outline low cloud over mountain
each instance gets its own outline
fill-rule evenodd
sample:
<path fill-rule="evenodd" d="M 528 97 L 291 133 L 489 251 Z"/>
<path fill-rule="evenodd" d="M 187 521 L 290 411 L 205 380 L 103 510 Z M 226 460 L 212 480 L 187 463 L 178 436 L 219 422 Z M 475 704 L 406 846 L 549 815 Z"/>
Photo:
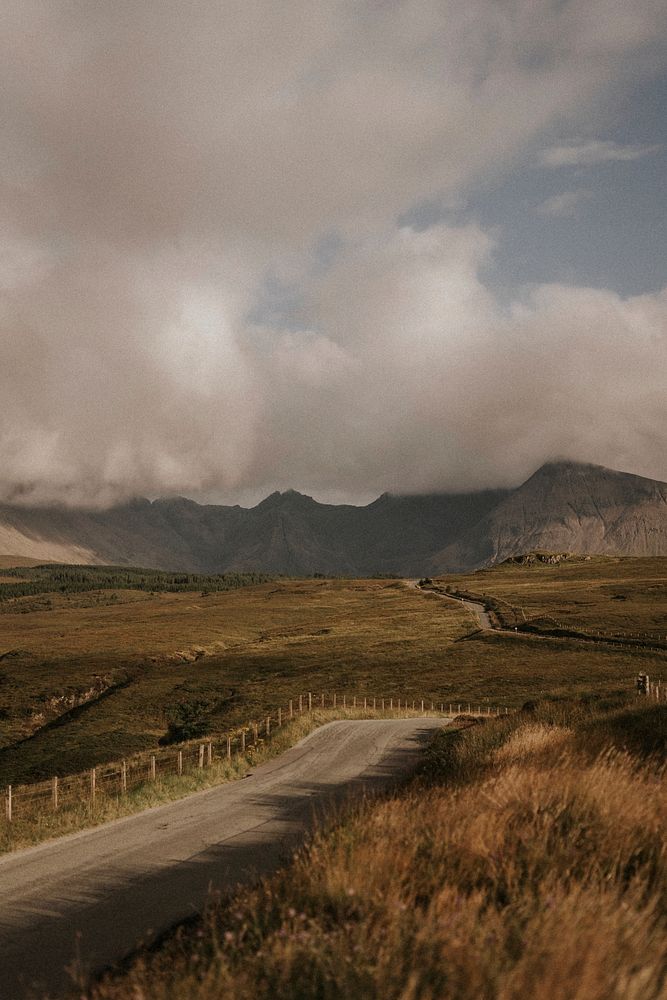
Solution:
<path fill-rule="evenodd" d="M 666 67 L 667 8 L 653 0 L 519 3 L 490 0 L 398 0 L 386 3 L 321 0 L 174 3 L 11 0 L 4 4 L 0 67 L 3 109 L 0 161 L 0 498 L 10 503 L 108 506 L 133 496 L 185 492 L 203 500 L 255 502 L 276 486 L 362 502 L 382 492 L 464 491 L 508 486 L 558 455 L 664 476 L 667 300 L 658 253 L 646 258 L 642 285 L 629 295 L 604 280 L 606 255 L 660 223 L 656 206 L 649 227 L 614 215 L 614 205 L 639 203 L 646 187 L 632 171 L 661 171 L 659 136 L 624 137 L 617 119 L 619 102 L 651 87 Z M 519 276 L 510 289 L 490 280 L 504 245 L 502 227 L 480 205 L 501 179 L 525 183 L 530 224 L 541 227 L 537 248 L 577 213 L 563 194 L 589 188 L 603 196 L 585 200 L 586 211 L 608 213 L 589 230 L 604 234 L 589 252 L 603 278 L 594 288 L 580 267 L 521 288 L 522 260 L 504 263 Z M 615 199 L 593 172 L 616 167 L 633 179 Z M 568 243 L 556 257 L 568 261 Z"/>
<path fill-rule="evenodd" d="M 533 549 L 633 555 L 667 555 L 667 484 L 590 465 L 559 463 L 544 466 L 519 488 L 465 494 L 385 495 L 365 507 L 325 505 L 294 491 L 272 494 L 254 508 L 203 506 L 186 499 L 139 501 L 100 512 L 56 508 L 0 507 L 0 551 L 44 560 L 141 565 L 158 568 L 210 572 L 256 570 L 297 575 L 317 572 L 356 575 L 379 573 L 421 574 L 474 569 Z"/>

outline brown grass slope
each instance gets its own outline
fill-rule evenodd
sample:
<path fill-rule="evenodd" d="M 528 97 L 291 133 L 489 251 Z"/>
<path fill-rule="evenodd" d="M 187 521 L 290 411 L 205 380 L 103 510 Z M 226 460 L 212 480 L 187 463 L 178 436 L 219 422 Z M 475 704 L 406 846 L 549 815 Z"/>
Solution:
<path fill-rule="evenodd" d="M 540 562 L 510 562 L 471 574 L 442 577 L 439 584 L 464 591 L 474 591 L 497 600 L 501 616 L 511 624 L 527 621 L 547 626 L 556 622 L 581 632 L 631 638 L 642 637 L 661 639 L 667 636 L 667 561 L 664 557 L 650 558 L 608 557 L 567 557 L 558 563 Z"/>
<path fill-rule="evenodd" d="M 560 697 L 575 692 L 587 696 L 630 689 L 639 670 L 667 680 L 664 654 L 654 650 L 629 650 L 526 635 L 476 634 L 476 620 L 457 603 L 422 594 L 395 580 L 343 581 L 305 580 L 276 582 L 224 593 L 152 595 L 128 591 L 48 596 L 48 607 L 32 597 L 17 600 L 0 617 L 0 786 L 68 774 L 156 746 L 178 720 L 197 725 L 197 735 L 224 730 L 262 716 L 300 691 L 329 692 L 345 690 L 350 694 L 517 706 L 536 696 Z M 557 608 L 560 602 L 578 601 L 587 579 L 563 577 L 539 598 Z M 667 579 L 664 566 L 623 580 L 626 594 L 645 589 L 652 574 Z M 655 603 L 634 601 L 638 623 L 653 621 Z M 81 703 L 89 692 L 108 688 L 110 693 Z M 583 564 L 592 583 L 600 569 L 594 564 Z M 625 559 L 604 573 L 627 572 Z M 622 603 L 606 599 L 607 606 L 616 608 Z"/>
<path fill-rule="evenodd" d="M 436 738 L 425 774 L 395 796 L 359 807 L 318 835 L 288 868 L 255 889 L 212 905 L 205 918 L 178 932 L 155 953 L 140 956 L 126 972 L 108 978 L 86 994 L 93 1000 L 202 1000 L 233 995 L 238 1000 L 343 1000 L 356 996 L 377 1000 L 518 1000 L 531 996 L 556 1000 L 659 1000 L 667 987 L 667 851 L 664 833 L 667 816 L 663 743 L 661 756 L 647 757 L 657 726 L 665 733 L 665 707 L 591 707 L 572 703 L 543 708 Z"/>

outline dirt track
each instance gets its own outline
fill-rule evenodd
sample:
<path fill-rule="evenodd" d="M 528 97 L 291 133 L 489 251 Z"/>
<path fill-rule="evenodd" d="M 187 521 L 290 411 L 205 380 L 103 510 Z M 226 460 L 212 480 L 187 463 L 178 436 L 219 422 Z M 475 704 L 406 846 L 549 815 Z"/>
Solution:
<path fill-rule="evenodd" d="M 83 970 L 96 971 L 119 960 L 143 940 L 148 941 L 174 923 L 202 909 L 210 889 L 225 891 L 275 869 L 301 840 L 316 813 L 351 794 L 376 789 L 409 771 L 418 762 L 420 749 L 445 719 L 338 721 L 321 728 L 280 757 L 257 768 L 252 776 L 106 825 L 0 858 L 0 995 L 3 1000 L 19 1000 L 30 995 L 31 983 L 59 997 L 71 981 L 65 970 L 79 950 Z"/>

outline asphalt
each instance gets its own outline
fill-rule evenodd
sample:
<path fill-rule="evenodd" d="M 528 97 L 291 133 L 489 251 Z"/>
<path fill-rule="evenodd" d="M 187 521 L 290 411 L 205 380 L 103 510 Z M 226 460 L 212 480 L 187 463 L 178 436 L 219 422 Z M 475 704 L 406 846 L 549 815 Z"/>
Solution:
<path fill-rule="evenodd" d="M 276 869 L 290 857 L 318 816 L 351 795 L 376 791 L 415 768 L 423 745 L 447 722 L 441 718 L 397 720 L 340 721 L 323 726 L 280 757 L 257 767 L 253 775 L 120 820 L 0 858 L 0 1000 L 22 1000 L 29 997 L 61 997 L 72 986 L 72 968 L 82 980 L 120 961 L 142 943 L 149 943 L 176 923 L 202 910 L 212 892 L 227 892 Z"/>
<path fill-rule="evenodd" d="M 486 630 L 493 629 L 493 624 L 490 617 L 483 604 L 465 599 L 457 599 L 462 604 L 478 619 L 481 629 Z"/>
<path fill-rule="evenodd" d="M 489 630 L 494 628 L 491 618 L 484 605 L 480 603 L 467 599 L 460 598 L 452 595 L 429 590 L 421 591 L 418 580 L 407 580 L 407 585 L 424 593 L 432 593 L 444 600 L 449 601 L 453 601 L 464 606 L 477 620 L 482 630 Z"/>

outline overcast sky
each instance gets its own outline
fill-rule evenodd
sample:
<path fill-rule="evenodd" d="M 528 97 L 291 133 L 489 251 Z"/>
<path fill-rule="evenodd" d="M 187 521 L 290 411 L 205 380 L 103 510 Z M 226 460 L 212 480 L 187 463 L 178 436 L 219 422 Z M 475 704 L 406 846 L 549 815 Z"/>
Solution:
<path fill-rule="evenodd" d="M 557 457 L 591 461 L 667 480 L 667 5 L 661 0 L 152 0 L 3 0 L 0 39 L 0 500 L 101 505 L 138 495 L 182 494 L 211 501 L 253 503 L 275 489 L 296 488 L 324 500 L 364 502 L 383 491 L 457 490 L 515 484 L 546 460 Z"/>

